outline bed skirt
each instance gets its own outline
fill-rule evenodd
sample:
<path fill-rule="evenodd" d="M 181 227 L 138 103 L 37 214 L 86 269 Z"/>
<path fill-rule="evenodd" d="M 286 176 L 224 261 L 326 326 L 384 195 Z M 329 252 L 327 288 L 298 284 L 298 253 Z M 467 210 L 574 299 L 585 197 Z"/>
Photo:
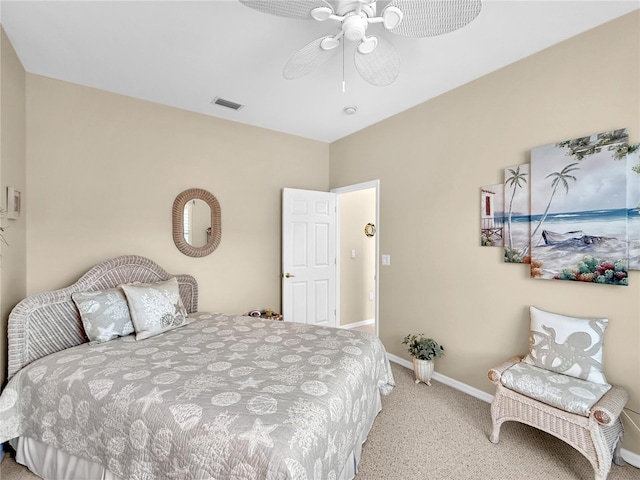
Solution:
<path fill-rule="evenodd" d="M 21 464 L 40 477 L 47 480 L 124 480 L 120 477 L 115 475 L 98 463 L 66 453 L 56 448 L 27 437 L 20 437 L 9 442 L 16 451 L 16 462 Z M 363 445 L 367 438 L 376 417 L 382 407 L 379 390 L 372 401 L 368 417 L 368 424 L 347 459 L 343 468 L 341 476 L 337 480 L 352 480 L 356 475 Z"/>

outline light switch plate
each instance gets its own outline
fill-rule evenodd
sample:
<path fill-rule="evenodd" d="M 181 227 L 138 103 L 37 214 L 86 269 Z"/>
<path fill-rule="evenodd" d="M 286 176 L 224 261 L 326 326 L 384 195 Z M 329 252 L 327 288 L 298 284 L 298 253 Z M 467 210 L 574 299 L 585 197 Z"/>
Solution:
<path fill-rule="evenodd" d="M 384 254 L 381 257 L 382 265 L 385 266 L 389 266 L 390 264 L 390 255 Z"/>

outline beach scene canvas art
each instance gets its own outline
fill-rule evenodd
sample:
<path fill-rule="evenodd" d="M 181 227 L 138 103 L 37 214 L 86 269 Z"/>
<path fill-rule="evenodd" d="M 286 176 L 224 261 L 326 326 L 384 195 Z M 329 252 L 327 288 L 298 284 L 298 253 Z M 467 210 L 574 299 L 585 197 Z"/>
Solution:
<path fill-rule="evenodd" d="M 627 153 L 627 199 L 629 249 L 629 270 L 640 270 L 640 143 L 629 145 Z"/>
<path fill-rule="evenodd" d="M 627 285 L 629 261 L 627 218 L 629 198 L 627 193 L 628 153 L 628 133 L 625 128 L 539 147 L 532 150 L 530 170 L 531 194 L 530 248 L 531 264 L 531 275 L 536 278 L 589 282 L 617 285 Z"/>
<path fill-rule="evenodd" d="M 503 246 L 504 228 L 503 229 L 504 217 L 504 184 L 496 184 L 481 187 L 481 226 L 481 246 Z"/>
<path fill-rule="evenodd" d="M 530 239 L 530 208 L 529 163 L 505 168 L 504 173 L 504 205 L 505 209 L 504 218 L 504 262 L 509 263 L 530 263 L 530 258 L 528 254 Z"/>

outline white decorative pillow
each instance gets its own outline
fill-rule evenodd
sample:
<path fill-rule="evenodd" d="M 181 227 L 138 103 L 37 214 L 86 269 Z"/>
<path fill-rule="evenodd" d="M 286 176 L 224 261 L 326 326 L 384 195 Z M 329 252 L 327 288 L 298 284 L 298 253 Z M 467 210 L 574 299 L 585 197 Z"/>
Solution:
<path fill-rule="evenodd" d="M 173 278 L 164 282 L 128 284 L 121 285 L 127 299 L 131 316 L 136 333 L 136 340 L 141 340 L 161 333 L 187 324 L 186 317 L 186 310 L 180 298 L 177 279 Z"/>
<path fill-rule="evenodd" d="M 79 311 L 86 335 L 91 342 L 106 342 L 121 336 L 127 336 L 135 331 L 132 323 L 126 298 L 120 289 L 115 288 L 101 291 L 78 292 L 72 293 L 72 298 Z"/>
<path fill-rule="evenodd" d="M 600 384 L 608 384 L 603 372 L 603 336 L 608 323 L 607 318 L 578 318 L 547 312 L 530 306 L 530 343 L 529 354 L 524 358 L 525 362 L 538 367 Z"/>

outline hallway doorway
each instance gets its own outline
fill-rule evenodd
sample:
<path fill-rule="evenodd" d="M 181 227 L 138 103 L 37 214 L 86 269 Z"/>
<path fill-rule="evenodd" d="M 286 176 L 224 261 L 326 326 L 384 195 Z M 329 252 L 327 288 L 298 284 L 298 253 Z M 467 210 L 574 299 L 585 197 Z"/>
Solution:
<path fill-rule="evenodd" d="M 334 189 L 330 190 L 337 194 L 338 216 L 338 239 L 337 260 L 339 289 L 337 293 L 337 327 L 363 331 L 378 335 L 378 276 L 379 180 Z"/>

